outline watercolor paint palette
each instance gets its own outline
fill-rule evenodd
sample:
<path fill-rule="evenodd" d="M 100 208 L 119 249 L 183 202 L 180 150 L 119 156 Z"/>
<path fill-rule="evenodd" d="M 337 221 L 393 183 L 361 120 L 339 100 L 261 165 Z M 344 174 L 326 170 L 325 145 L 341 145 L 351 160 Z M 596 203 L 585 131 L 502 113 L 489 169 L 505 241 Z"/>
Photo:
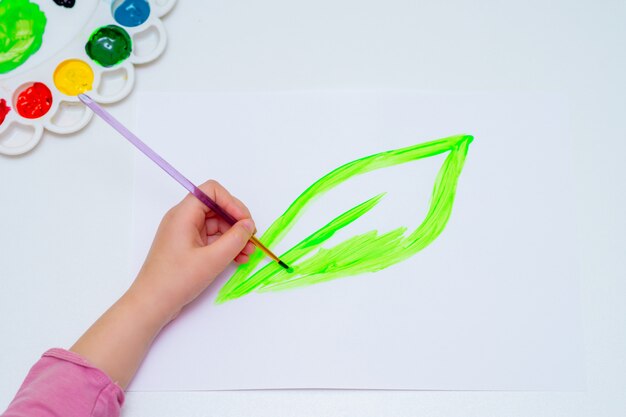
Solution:
<path fill-rule="evenodd" d="M 121 100 L 131 92 L 135 78 L 135 65 L 153 61 L 162 53 L 166 45 L 166 31 L 160 18 L 170 11 L 177 0 L 1 0 L 0 5 L 0 97 L 0 154 L 17 155 L 28 152 L 40 142 L 45 130 L 63 135 L 78 131 L 91 120 L 93 113 L 79 102 L 77 95 L 85 91 L 98 103 L 112 103 Z"/>

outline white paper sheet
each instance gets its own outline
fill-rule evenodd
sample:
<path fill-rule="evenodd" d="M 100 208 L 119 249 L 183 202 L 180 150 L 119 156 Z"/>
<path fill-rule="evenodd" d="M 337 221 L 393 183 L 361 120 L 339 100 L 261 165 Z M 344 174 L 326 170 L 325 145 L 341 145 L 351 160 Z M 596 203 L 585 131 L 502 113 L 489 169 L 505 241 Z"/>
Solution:
<path fill-rule="evenodd" d="M 567 110 L 562 100 L 545 94 L 424 94 L 408 92 L 291 92 L 273 93 L 140 94 L 137 100 L 137 133 L 196 184 L 213 177 L 221 182 L 250 207 L 261 233 L 312 182 L 343 163 L 368 155 L 464 132 L 475 136 L 459 181 L 454 210 L 445 230 L 432 244 L 408 260 L 380 272 L 348 277 L 295 290 L 247 295 L 219 306 L 212 301 L 232 270 L 221 276 L 212 288 L 160 334 L 130 390 L 186 390 L 304 388 L 471 390 L 575 390 L 584 388 L 576 258 L 577 249 L 571 192 Z M 345 210 L 384 190 L 388 193 L 378 207 L 333 238 L 327 247 L 359 232 L 375 229 L 384 232 L 402 225 L 414 227 L 423 221 L 434 180 L 444 157 L 433 157 L 354 178 L 316 201 L 276 250 L 278 254 Z M 163 213 L 185 195 L 185 191 L 139 152 L 136 158 L 135 238 L 136 268 L 140 266 Z"/>

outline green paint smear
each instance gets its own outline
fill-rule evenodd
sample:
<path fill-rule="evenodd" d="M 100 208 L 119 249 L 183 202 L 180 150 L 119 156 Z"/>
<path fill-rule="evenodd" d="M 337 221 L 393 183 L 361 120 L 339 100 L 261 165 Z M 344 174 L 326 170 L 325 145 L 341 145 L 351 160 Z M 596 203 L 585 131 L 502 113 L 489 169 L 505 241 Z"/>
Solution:
<path fill-rule="evenodd" d="M 271 246 L 279 243 L 294 225 L 311 201 L 352 177 L 373 171 L 449 152 L 436 177 L 428 212 L 422 223 L 413 231 L 408 234 L 405 226 L 380 235 L 376 230 L 354 236 L 331 248 L 320 247 L 337 232 L 367 213 L 379 203 L 385 194 L 377 195 L 361 203 L 340 215 L 281 255 L 281 259 L 291 267 L 292 271 L 286 271 L 273 261 L 252 273 L 264 258 L 264 254 L 258 250 L 251 256 L 248 263 L 240 266 L 229 280 L 221 289 L 215 302 L 219 303 L 238 298 L 253 291 L 261 292 L 281 290 L 304 286 L 362 273 L 379 271 L 413 256 L 436 239 L 444 229 L 451 214 L 458 180 L 464 165 L 469 146 L 473 139 L 471 135 L 457 135 L 400 149 L 375 154 L 350 162 L 335 169 L 316 181 L 299 196 L 279 218 L 275 220 L 261 238 L 266 245 Z"/>
<path fill-rule="evenodd" d="M 26 0 L 0 0 L 0 73 L 7 73 L 20 66 L 32 55 L 40 49 L 47 20 L 44 13 L 40 9 L 38 5 Z"/>
<path fill-rule="evenodd" d="M 94 61 L 104 67 L 111 67 L 125 60 L 130 56 L 132 48 L 132 40 L 128 33 L 121 27 L 114 25 L 109 25 L 98 28 L 91 34 L 88 41 L 85 46 L 85 50 L 88 56 Z"/>

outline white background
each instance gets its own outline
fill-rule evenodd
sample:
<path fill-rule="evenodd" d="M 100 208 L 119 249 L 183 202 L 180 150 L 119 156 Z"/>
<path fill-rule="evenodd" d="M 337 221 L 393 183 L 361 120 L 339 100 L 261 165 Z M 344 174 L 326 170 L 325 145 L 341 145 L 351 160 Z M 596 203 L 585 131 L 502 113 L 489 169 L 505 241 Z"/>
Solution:
<path fill-rule="evenodd" d="M 205 2 L 182 0 L 165 20 L 170 36 L 170 47 L 159 61 L 138 71 L 137 90 L 187 91 L 382 88 L 446 91 L 505 90 L 550 90 L 567 95 L 572 113 L 578 229 L 580 247 L 582 317 L 588 389 L 584 392 L 435 392 L 270 391 L 128 394 L 125 416 L 211 415 L 234 416 L 386 416 L 473 416 L 496 415 L 521 416 L 622 416 L 626 410 L 626 361 L 626 292 L 623 237 L 626 233 L 623 156 L 626 149 L 626 94 L 625 75 L 626 4 L 622 1 L 439 2 L 322 0 L 308 3 L 281 1 Z M 73 138 L 49 136 L 26 158 L 0 158 L 0 239 L 1 317 L 0 405 L 7 405 L 32 363 L 50 346 L 69 346 L 111 303 L 129 284 L 132 150 L 96 120 Z M 132 99 L 111 108 L 127 122 L 132 120 Z"/>
<path fill-rule="evenodd" d="M 233 272 L 229 271 L 156 340 L 130 391 L 285 388 L 318 388 L 514 390 L 575 390 L 585 388 L 582 368 L 576 231 L 572 207 L 571 141 L 566 107 L 561 99 L 545 94 L 424 94 L 413 92 L 301 92 L 293 93 L 173 94 L 142 94 L 137 100 L 137 131 L 161 154 L 196 183 L 213 176 L 248 205 L 261 232 L 311 183 L 334 168 L 365 155 L 411 145 L 461 131 L 475 134 L 460 178 L 451 217 L 441 236 L 413 257 L 374 274 L 362 274 L 289 291 L 251 294 L 218 306 L 212 304 L 218 289 Z M 355 235 L 377 230 L 382 234 L 406 225 L 411 233 L 426 217 L 433 183 L 447 153 L 356 176 L 314 200 L 275 249 L 280 254 L 346 210 L 382 192 L 386 193 L 376 207 L 323 244 L 328 249 Z M 163 213 L 187 193 L 143 154 L 136 152 L 134 244 L 136 270 L 141 266 Z M 162 121 L 188 119 L 184 126 Z"/>

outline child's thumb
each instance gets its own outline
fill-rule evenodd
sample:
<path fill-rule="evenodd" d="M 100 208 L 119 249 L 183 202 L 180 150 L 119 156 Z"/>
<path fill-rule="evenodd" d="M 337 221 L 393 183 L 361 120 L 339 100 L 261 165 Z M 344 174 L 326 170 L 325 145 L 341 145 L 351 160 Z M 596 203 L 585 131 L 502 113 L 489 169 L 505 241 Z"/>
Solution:
<path fill-rule="evenodd" d="M 255 229 L 255 223 L 250 219 L 243 219 L 236 223 L 218 239 L 203 249 L 207 257 L 206 261 L 209 263 L 209 267 L 218 273 L 225 269 L 243 249 L 253 234 Z"/>

